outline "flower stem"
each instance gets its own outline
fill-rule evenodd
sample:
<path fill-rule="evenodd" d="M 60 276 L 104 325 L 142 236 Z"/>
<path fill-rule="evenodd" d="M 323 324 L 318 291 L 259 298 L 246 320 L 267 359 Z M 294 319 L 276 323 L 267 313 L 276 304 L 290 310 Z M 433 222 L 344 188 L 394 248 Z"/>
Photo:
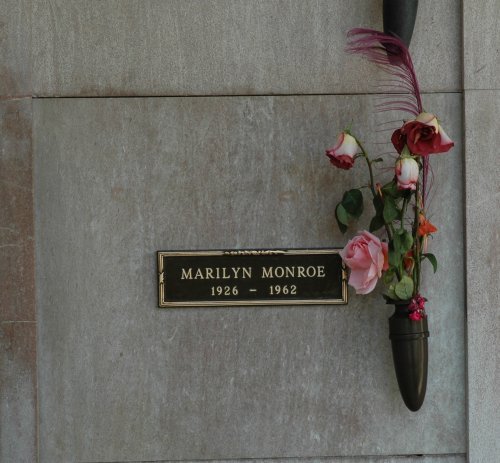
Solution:
<path fill-rule="evenodd" d="M 410 199 L 406 197 L 405 197 L 403 201 L 402 210 L 401 208 L 400 225 L 400 229 L 403 230 L 404 228 L 404 219 L 409 202 Z"/>
<path fill-rule="evenodd" d="M 420 202 L 419 198 L 420 194 L 420 180 L 416 183 L 415 200 L 415 209 L 413 229 L 414 243 L 414 248 L 413 252 L 414 256 L 414 268 L 413 272 L 414 288 L 414 296 L 419 293 L 420 279 L 420 250 L 420 242 L 418 234 L 419 221 L 420 207 Z"/>
<path fill-rule="evenodd" d="M 372 164 L 372 162 L 363 146 L 360 141 L 360 140 L 354 137 L 356 141 L 362 152 L 362 154 L 367 164 L 369 172 L 370 178 L 370 187 L 372 194 L 374 198 L 378 196 L 378 194 L 375 189 L 375 185 Z M 389 241 L 393 240 L 392 239 L 392 233 L 388 223 L 384 223 L 385 228 Z M 382 195 L 379 195 L 381 199 L 383 203 Z"/>

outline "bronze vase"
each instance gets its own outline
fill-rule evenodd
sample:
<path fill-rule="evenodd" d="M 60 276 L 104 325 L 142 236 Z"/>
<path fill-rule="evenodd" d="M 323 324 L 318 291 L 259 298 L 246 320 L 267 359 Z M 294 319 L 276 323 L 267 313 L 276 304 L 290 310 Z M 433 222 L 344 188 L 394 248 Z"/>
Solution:
<path fill-rule="evenodd" d="M 389 319 L 389 329 L 395 370 L 400 392 L 404 402 L 409 410 L 416 411 L 422 406 L 426 392 L 428 365 L 428 339 L 429 335 L 427 317 L 415 322 L 409 319 L 409 301 L 398 301 L 395 305 L 395 311 Z"/>
<path fill-rule="evenodd" d="M 384 33 L 396 36 L 402 40 L 408 48 L 413 32 L 418 6 L 418 0 L 384 0 L 383 5 L 383 17 Z"/>

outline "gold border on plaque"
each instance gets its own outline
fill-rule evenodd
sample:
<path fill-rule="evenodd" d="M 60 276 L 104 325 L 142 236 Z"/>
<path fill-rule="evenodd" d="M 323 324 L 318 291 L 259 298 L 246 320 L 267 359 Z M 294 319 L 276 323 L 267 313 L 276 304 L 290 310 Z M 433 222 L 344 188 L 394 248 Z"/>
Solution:
<path fill-rule="evenodd" d="M 333 248 L 331 249 L 300 249 L 274 250 L 270 249 L 256 250 L 215 250 L 193 251 L 158 251 L 157 256 L 158 268 L 159 308 L 192 307 L 240 306 L 277 305 L 321 305 L 344 304 L 348 304 L 347 271 L 344 262 L 342 262 L 342 299 L 299 299 L 262 300 L 220 301 L 206 301 L 170 302 L 164 300 L 165 292 L 165 286 L 163 260 L 163 256 L 212 256 L 235 255 L 299 255 L 322 254 L 338 254 L 341 248 Z"/>

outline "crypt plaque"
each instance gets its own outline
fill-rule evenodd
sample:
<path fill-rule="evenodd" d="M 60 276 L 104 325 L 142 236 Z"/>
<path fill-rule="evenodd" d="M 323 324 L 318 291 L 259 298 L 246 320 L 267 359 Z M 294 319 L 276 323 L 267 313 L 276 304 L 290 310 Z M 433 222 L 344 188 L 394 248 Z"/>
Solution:
<path fill-rule="evenodd" d="M 158 251 L 158 273 L 159 307 L 206 306 L 330 304 L 347 304 L 347 274 L 338 249 L 291 249 L 289 250 L 236 250 L 214 251 Z"/>

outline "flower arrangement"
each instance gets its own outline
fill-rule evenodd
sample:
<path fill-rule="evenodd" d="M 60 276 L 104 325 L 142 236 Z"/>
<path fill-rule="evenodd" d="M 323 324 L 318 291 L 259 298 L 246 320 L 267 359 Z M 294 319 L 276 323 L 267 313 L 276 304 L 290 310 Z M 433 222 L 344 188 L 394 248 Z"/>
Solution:
<path fill-rule="evenodd" d="M 437 271 L 437 258 L 428 251 L 428 239 L 438 230 L 427 218 L 426 201 L 430 187 L 428 179 L 430 158 L 435 154 L 448 152 L 455 144 L 446 134 L 437 117 L 423 109 L 419 87 L 409 52 L 405 45 L 397 38 L 380 32 L 367 29 L 354 29 L 349 34 L 348 52 L 362 55 L 378 65 L 391 75 L 391 83 L 395 93 L 386 95 L 386 100 L 378 106 L 380 110 L 400 110 L 409 113 L 411 117 L 395 130 L 391 138 L 395 153 L 394 172 L 393 178 L 384 185 L 375 181 L 374 165 L 385 161 L 382 157 L 373 159 L 368 154 L 360 140 L 349 130 L 345 130 L 339 135 L 335 146 L 326 150 L 326 155 L 334 166 L 341 169 L 351 169 L 356 162 L 364 161 L 368 171 L 368 184 L 374 213 L 368 230 L 363 230 L 348 242 L 340 254 L 350 271 L 349 284 L 355 289 L 357 294 L 369 294 L 381 278 L 386 286 L 384 297 L 390 302 L 407 304 L 409 319 L 416 322 L 425 318 L 425 299 L 420 293 L 422 267 L 428 262 Z M 351 223 L 360 217 L 364 210 L 362 189 L 356 188 L 345 192 L 342 199 L 336 206 L 335 215 L 340 231 L 344 234 Z"/>

